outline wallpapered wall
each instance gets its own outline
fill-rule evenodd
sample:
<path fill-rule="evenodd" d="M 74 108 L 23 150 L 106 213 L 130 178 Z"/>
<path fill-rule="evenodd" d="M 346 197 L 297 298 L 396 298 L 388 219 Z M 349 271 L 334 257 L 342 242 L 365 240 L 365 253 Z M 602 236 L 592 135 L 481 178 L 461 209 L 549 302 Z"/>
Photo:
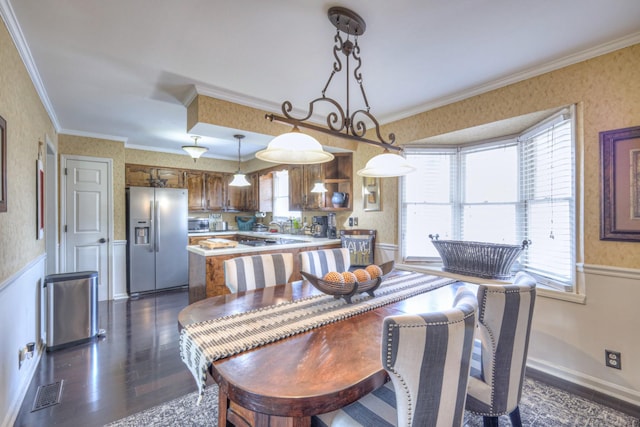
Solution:
<path fill-rule="evenodd" d="M 39 142 L 45 143 L 46 135 L 57 148 L 57 136 L 52 123 L 38 96 L 33 84 L 5 26 L 0 24 L 0 115 L 7 121 L 7 212 L 0 213 L 0 284 L 31 261 L 45 252 L 44 240 L 36 240 L 36 160 L 38 156 Z M 46 146 L 42 146 L 43 162 L 46 162 Z"/>
<path fill-rule="evenodd" d="M 398 141 L 412 141 L 546 109 L 578 103 L 578 140 L 581 150 L 578 157 L 579 166 L 583 162 L 584 187 L 577 190 L 584 195 L 584 212 L 578 212 L 578 217 L 584 220 L 584 263 L 634 268 L 640 268 L 640 248 L 638 243 L 599 241 L 599 229 L 600 223 L 599 132 L 608 130 L 640 125 L 640 44 L 620 50 L 499 89 L 395 122 L 384 127 L 383 133 L 395 132 Z M 397 206 L 397 192 L 384 192 L 384 206 Z"/>
<path fill-rule="evenodd" d="M 533 112 L 575 103 L 579 103 L 579 129 L 584 131 L 578 135 L 583 150 L 584 164 L 584 262 L 596 264 L 637 267 L 639 262 L 631 243 L 619 242 L 600 242 L 599 237 L 599 131 L 637 125 L 640 108 L 640 45 L 631 47 L 449 105 L 413 116 L 385 126 L 382 134 L 392 131 L 396 133 L 398 142 L 409 142 L 440 134 L 467 128 Z M 124 239 L 124 162 L 232 172 L 236 163 L 204 158 L 195 163 L 185 156 L 128 149 L 124 150 L 123 144 L 89 138 L 60 135 L 60 153 L 114 158 L 115 239 Z M 357 175 L 354 179 L 353 214 L 338 214 L 338 222 L 345 228 L 349 216 L 358 216 L 360 228 L 373 228 L 378 230 L 378 243 L 397 243 L 397 213 L 398 195 L 396 178 L 382 178 L 382 212 L 364 212 L 362 208 L 361 180 Z M 199 121 L 221 123 L 250 130 L 276 127 L 270 131 L 274 134 L 281 130 L 281 126 L 266 121 L 262 112 L 244 107 L 245 113 L 238 117 L 236 109 L 229 109 L 230 103 L 216 104 L 217 100 L 199 96 L 200 104 L 214 103 L 218 108 L 202 108 L 197 116 Z M 354 171 L 362 168 L 368 159 L 379 152 L 379 148 L 358 143 L 354 156 Z M 266 166 L 249 162 L 251 170 Z"/>
<path fill-rule="evenodd" d="M 113 187 L 114 209 L 114 240 L 126 240 L 125 181 L 125 163 L 203 170 L 211 170 L 227 172 L 234 172 L 238 163 L 221 160 L 202 158 L 195 162 L 187 155 L 183 155 L 163 153 L 132 149 L 125 149 L 123 142 L 81 136 L 59 135 L 59 154 L 100 157 L 113 159 Z"/>

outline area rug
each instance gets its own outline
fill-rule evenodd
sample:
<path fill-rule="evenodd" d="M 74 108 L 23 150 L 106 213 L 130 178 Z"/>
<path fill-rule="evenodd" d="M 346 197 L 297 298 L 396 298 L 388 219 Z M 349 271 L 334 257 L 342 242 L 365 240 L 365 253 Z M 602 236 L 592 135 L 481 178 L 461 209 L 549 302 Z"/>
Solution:
<path fill-rule="evenodd" d="M 523 426 L 544 427 L 640 427 L 640 420 L 606 407 L 526 377 L 520 407 Z M 196 406 L 198 393 L 194 392 L 166 403 L 109 424 L 108 427 L 136 427 L 140 426 L 157 427 L 217 427 L 218 408 L 217 403 L 217 386 L 213 385 L 206 388 L 201 406 Z M 464 427 L 483 427 L 482 417 L 466 413 Z M 511 426 L 507 416 L 502 416 L 500 420 L 500 426 Z"/>

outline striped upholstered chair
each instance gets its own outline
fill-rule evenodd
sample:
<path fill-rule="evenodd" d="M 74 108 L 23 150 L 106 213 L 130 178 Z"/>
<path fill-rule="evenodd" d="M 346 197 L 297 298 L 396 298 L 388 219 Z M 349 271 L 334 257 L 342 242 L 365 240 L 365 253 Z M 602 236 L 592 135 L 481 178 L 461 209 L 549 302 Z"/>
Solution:
<path fill-rule="evenodd" d="M 515 278 L 514 284 L 502 286 L 494 285 L 480 285 L 477 293 L 479 309 L 478 321 L 466 407 L 470 412 L 484 417 L 484 426 L 498 426 L 498 416 L 509 413 L 512 426 L 517 427 L 521 426 L 519 407 L 524 377 L 532 318 L 536 294 L 536 284 L 534 278 L 523 272 L 518 272 Z"/>
<path fill-rule="evenodd" d="M 311 274 L 317 277 L 322 277 L 327 273 L 331 271 L 343 272 L 349 270 L 350 264 L 350 254 L 348 248 L 336 248 L 334 249 L 329 249 L 313 251 L 308 251 L 300 252 L 300 266 L 301 271 Z"/>
<path fill-rule="evenodd" d="M 386 317 L 383 322 L 382 365 L 391 377 L 391 381 L 357 401 L 337 411 L 312 417 L 312 426 L 361 426 L 444 427 L 461 426 L 464 418 L 464 408 L 474 333 L 476 325 L 477 299 L 474 293 L 461 287 L 456 296 L 453 308 L 440 312 L 426 313 L 418 315 L 399 315 Z"/>
<path fill-rule="evenodd" d="M 289 253 L 279 253 L 277 254 L 269 254 L 239 257 L 226 260 L 223 264 L 224 268 L 225 284 L 232 293 L 254 289 L 263 288 L 280 284 L 288 283 L 293 271 L 293 254 Z"/>

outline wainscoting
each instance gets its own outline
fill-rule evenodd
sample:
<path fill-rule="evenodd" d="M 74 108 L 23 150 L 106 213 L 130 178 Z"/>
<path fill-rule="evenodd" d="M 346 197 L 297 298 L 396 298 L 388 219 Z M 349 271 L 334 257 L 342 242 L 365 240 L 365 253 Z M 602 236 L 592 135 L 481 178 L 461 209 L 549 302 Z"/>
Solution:
<path fill-rule="evenodd" d="M 2 341 L 0 348 L 0 363 L 3 379 L 0 392 L 0 426 L 7 427 L 12 426 L 35 371 L 42 353 L 41 326 L 43 322 L 41 318 L 40 309 L 44 294 L 43 290 L 46 256 L 43 254 L 32 261 L 21 270 L 0 285 L 0 334 Z M 30 342 L 36 342 L 36 350 L 33 357 L 25 360 L 20 368 L 18 364 L 18 351 Z"/>

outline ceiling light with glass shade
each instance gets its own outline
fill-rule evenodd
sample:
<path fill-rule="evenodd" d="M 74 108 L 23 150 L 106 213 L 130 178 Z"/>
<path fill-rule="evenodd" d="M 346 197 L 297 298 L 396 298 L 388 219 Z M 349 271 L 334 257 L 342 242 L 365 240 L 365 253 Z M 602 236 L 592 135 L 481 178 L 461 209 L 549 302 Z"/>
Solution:
<path fill-rule="evenodd" d="M 357 171 L 357 175 L 365 177 L 380 177 L 378 178 L 404 176 L 416 170 L 416 168 L 412 165 L 401 155 L 386 151 L 383 153 L 375 156 L 368 161 L 363 169 Z"/>
<path fill-rule="evenodd" d="M 299 131 L 296 125 L 291 132 L 286 133 L 276 137 L 270 142 L 265 150 L 258 151 L 255 155 L 258 159 L 270 162 L 289 164 L 312 164 L 323 163 L 331 160 L 335 157 L 331 153 L 324 151 L 320 143 L 314 138 Z"/>
<path fill-rule="evenodd" d="M 194 145 L 185 145 L 181 147 L 185 151 L 193 158 L 194 162 L 206 152 L 208 151 L 208 148 L 198 145 L 199 136 L 191 136 L 192 139 L 194 139 Z"/>
<path fill-rule="evenodd" d="M 342 7 L 331 7 L 328 11 L 328 19 L 337 28 L 333 47 L 334 61 L 331 73 L 319 97 L 310 102 L 308 111 L 304 117 L 296 117 L 292 116 L 293 106 L 290 101 L 284 101 L 281 106 L 282 115 L 268 114 L 264 117 L 269 120 L 293 125 L 293 131 L 274 138 L 266 149 L 257 153 L 256 157 L 265 161 L 290 164 L 321 163 L 332 160 L 333 155 L 324 151 L 318 141 L 308 135 L 301 133 L 299 127 L 384 148 L 384 153 L 371 159 L 375 164 L 387 160 L 394 160 L 382 170 L 377 167 L 366 167 L 357 173 L 362 176 L 373 176 L 377 177 L 402 176 L 415 170 L 400 154 L 402 148 L 395 145 L 395 135 L 391 132 L 386 140 L 382 137 L 378 120 L 371 114 L 363 83 L 363 78 L 360 70 L 362 63 L 358 39 L 365 31 L 366 25 L 362 17 L 350 10 Z M 339 73 L 346 68 L 346 106 L 344 107 L 337 101 L 325 95 L 335 75 Z M 350 99 L 350 85 L 352 79 L 358 85 L 365 107 L 351 112 Z M 329 107 L 329 111 L 325 116 L 326 127 L 307 122 L 313 116 L 315 105 Z M 365 138 L 369 128 L 375 133 L 377 140 Z M 344 68 L 339 53 L 347 57 Z M 354 60 L 353 75 L 349 75 L 351 67 L 350 60 Z"/>
<path fill-rule="evenodd" d="M 238 168 L 235 174 L 233 180 L 229 184 L 229 186 L 243 187 L 250 186 L 250 182 L 246 178 L 246 174 L 242 173 L 240 168 L 241 156 L 240 152 L 241 148 L 241 141 L 244 137 L 244 135 L 234 135 L 234 138 L 238 139 Z"/>

